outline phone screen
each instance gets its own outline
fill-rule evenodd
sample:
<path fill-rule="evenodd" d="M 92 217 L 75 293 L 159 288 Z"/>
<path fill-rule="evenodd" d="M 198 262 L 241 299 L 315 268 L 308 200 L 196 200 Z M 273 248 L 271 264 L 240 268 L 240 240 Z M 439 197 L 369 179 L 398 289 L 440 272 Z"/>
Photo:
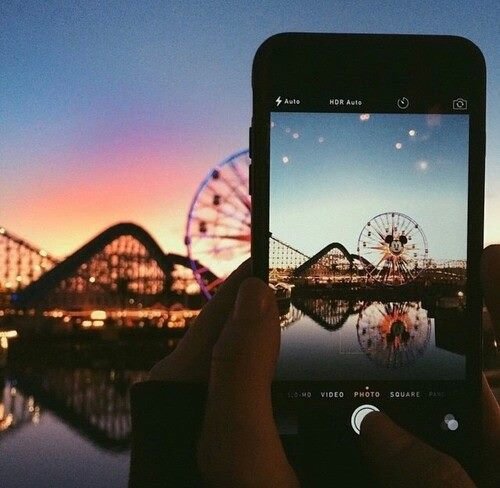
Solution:
<path fill-rule="evenodd" d="M 281 315 L 281 349 L 276 375 L 278 381 L 336 381 L 339 390 L 346 394 L 352 381 L 363 381 L 369 391 L 371 381 L 401 382 L 400 387 L 389 391 L 389 397 L 412 395 L 417 398 L 428 396 L 429 391 L 413 388 L 412 381 L 464 381 L 466 370 L 464 312 L 466 301 L 468 166 L 469 116 L 458 111 L 452 114 L 358 113 L 272 112 L 270 118 L 270 204 L 269 281 L 276 291 Z"/>

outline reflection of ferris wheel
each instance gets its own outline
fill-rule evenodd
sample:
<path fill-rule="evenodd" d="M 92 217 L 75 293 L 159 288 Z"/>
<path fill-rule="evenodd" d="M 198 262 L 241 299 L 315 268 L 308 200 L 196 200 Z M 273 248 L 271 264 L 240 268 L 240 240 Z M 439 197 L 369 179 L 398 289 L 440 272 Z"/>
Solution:
<path fill-rule="evenodd" d="M 389 303 L 374 302 L 365 304 L 362 310 L 359 314 L 356 326 L 359 344 L 361 348 L 370 359 L 383 366 L 390 368 L 398 368 L 410 364 L 423 355 L 429 343 L 431 331 L 431 323 L 427 316 L 427 311 L 421 307 L 420 303 L 413 302 Z"/>
<path fill-rule="evenodd" d="M 376 281 L 389 285 L 402 285 L 413 280 L 429 265 L 427 240 L 423 231 L 413 219 L 401 213 L 395 212 L 388 212 L 373 217 L 363 228 L 359 237 L 357 251 L 368 275 Z"/>
<path fill-rule="evenodd" d="M 218 285 L 224 281 L 225 277 L 250 255 L 251 202 L 248 190 L 250 160 L 248 150 L 244 150 L 230 156 L 211 170 L 196 192 L 189 211 L 186 229 L 185 242 L 192 269 L 205 297 L 210 298 Z M 219 277 L 214 280 L 212 274 L 201 263 L 207 267 Z"/>

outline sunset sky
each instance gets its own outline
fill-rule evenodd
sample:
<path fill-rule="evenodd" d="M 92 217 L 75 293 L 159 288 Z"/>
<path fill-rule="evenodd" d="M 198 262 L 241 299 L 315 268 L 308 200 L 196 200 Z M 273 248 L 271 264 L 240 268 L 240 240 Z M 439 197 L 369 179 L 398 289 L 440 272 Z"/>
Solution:
<path fill-rule="evenodd" d="M 369 2 L 319 2 L 169 2 L 3 2 L 0 6 L 0 225 L 61 258 L 107 227 L 119 221 L 133 221 L 145 227 L 167 252 L 186 253 L 183 241 L 187 212 L 198 186 L 213 165 L 246 146 L 251 110 L 251 65 L 254 52 L 263 40 L 279 31 L 377 32 L 452 34 L 466 36 L 478 44 L 485 55 L 488 68 L 488 110 L 486 242 L 500 241 L 500 65 L 498 23 L 500 4 L 486 0 L 478 10 L 468 1 L 439 2 Z"/>
<path fill-rule="evenodd" d="M 466 259 L 467 235 L 468 115 L 454 115 L 429 116 L 418 114 L 373 114 L 289 113 L 272 113 L 271 164 L 271 195 L 270 228 L 274 236 L 309 256 L 313 255 L 332 242 L 340 242 L 352 253 L 357 253 L 358 238 L 364 225 L 376 215 L 391 212 L 403 213 L 416 221 L 427 237 L 429 257 L 440 261 Z"/>

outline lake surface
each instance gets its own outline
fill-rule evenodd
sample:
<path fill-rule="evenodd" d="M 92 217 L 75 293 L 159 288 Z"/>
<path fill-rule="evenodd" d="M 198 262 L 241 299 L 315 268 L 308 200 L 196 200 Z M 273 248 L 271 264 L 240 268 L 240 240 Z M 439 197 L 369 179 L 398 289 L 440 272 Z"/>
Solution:
<path fill-rule="evenodd" d="M 277 370 L 277 379 L 284 380 L 451 380 L 463 379 L 465 372 L 465 356 L 454 346 L 457 342 L 453 336 L 462 334 L 457 325 L 443 319 L 434 317 L 418 302 L 353 302 L 321 298 L 312 298 L 298 302 L 293 302 L 287 315 L 282 317 L 281 347 Z M 440 334 L 435 332 L 441 327 Z"/>
<path fill-rule="evenodd" d="M 130 429 L 128 391 L 132 383 L 145 377 L 145 371 L 131 371 L 52 368 L 45 371 L 6 372 L 2 380 L 3 387 L 0 402 L 0 470 L 2 474 L 1 486 L 5 488 L 60 487 L 127 487 L 130 447 Z"/>

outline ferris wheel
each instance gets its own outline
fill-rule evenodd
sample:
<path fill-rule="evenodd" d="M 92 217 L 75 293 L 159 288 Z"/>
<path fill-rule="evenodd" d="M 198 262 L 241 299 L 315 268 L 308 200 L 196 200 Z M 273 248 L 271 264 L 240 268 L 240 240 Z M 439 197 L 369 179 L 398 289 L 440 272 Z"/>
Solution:
<path fill-rule="evenodd" d="M 185 242 L 189 259 L 196 279 L 206 297 L 210 298 L 229 273 L 250 256 L 251 224 L 251 199 L 248 191 L 249 183 L 249 168 L 250 162 L 248 150 L 243 150 L 228 157 L 212 169 L 198 188 L 190 207 L 187 220 Z"/>
<path fill-rule="evenodd" d="M 369 220 L 362 230 L 358 240 L 357 252 L 368 275 L 376 281 L 388 285 L 399 286 L 413 281 L 429 264 L 429 257 L 427 239 L 419 224 L 407 215 L 397 212 L 386 212 L 378 215 Z"/>

